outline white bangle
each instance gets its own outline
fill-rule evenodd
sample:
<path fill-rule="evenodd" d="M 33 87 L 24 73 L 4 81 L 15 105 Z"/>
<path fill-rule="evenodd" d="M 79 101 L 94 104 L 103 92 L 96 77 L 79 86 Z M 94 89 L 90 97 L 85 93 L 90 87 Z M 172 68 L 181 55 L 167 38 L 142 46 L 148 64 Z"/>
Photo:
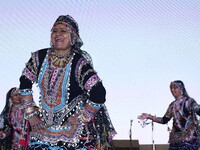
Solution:
<path fill-rule="evenodd" d="M 6 136 L 5 132 L 4 134 L 3 132 L 2 135 L 1 139 L 4 139 Z"/>
<path fill-rule="evenodd" d="M 27 120 L 31 118 L 36 114 L 37 114 L 37 111 L 34 112 L 28 115 L 26 115 L 23 117 Z"/>

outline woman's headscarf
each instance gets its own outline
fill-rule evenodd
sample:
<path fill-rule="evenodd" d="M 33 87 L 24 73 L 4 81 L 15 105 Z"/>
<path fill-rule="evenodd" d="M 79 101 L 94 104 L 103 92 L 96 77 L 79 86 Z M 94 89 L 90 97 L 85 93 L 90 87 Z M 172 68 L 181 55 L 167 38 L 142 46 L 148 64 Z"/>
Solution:
<path fill-rule="evenodd" d="M 11 99 L 15 91 L 19 89 L 15 87 L 14 87 L 12 88 L 7 92 L 6 97 L 6 103 L 4 108 L 0 115 L 0 130 L 5 130 L 7 129 L 11 131 L 8 131 L 12 133 L 12 130 L 10 122 L 9 116 L 11 109 L 12 104 L 11 103 Z M 12 146 L 12 134 L 9 135 L 3 139 L 0 139 L 0 146 L 4 148 L 2 149 L 10 150 Z"/>
<path fill-rule="evenodd" d="M 69 30 L 71 32 L 69 33 L 70 41 L 71 45 L 74 50 L 75 51 L 83 55 L 83 56 L 93 67 L 93 64 L 91 56 L 85 51 L 80 49 L 83 44 L 83 42 L 81 38 L 80 37 L 79 32 L 79 28 L 77 22 L 69 15 L 60 15 L 56 20 L 52 28 L 55 26 L 55 25 L 64 23 Z"/>
<path fill-rule="evenodd" d="M 183 96 L 188 97 L 189 97 L 189 96 L 185 88 L 185 87 L 184 83 L 180 80 L 174 80 L 176 81 L 171 82 L 170 86 L 173 84 L 177 86 Z"/>
<path fill-rule="evenodd" d="M 58 17 L 55 22 L 52 28 L 55 26 L 55 25 L 64 23 L 69 30 L 70 31 L 69 35 L 70 33 L 70 39 L 72 47 L 76 48 L 74 49 L 76 50 L 80 50 L 80 48 L 83 44 L 83 43 L 80 37 L 79 32 L 79 28 L 77 22 L 69 15 L 62 15 Z M 77 37 L 75 35 L 76 33 Z"/>
<path fill-rule="evenodd" d="M 14 87 L 12 88 L 7 92 L 6 97 L 6 102 L 3 110 L 0 115 L 1 116 L 8 116 L 9 114 L 10 109 L 12 104 L 11 103 L 11 98 L 13 95 L 13 93 L 19 88 Z"/>

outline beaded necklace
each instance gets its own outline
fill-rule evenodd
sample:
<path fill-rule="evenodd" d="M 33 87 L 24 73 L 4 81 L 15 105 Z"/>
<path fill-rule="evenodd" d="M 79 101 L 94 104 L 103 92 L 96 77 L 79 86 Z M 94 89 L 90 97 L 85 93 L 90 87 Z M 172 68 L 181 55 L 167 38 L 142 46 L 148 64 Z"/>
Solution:
<path fill-rule="evenodd" d="M 71 50 L 69 53 L 61 54 L 63 55 L 58 54 L 54 51 L 52 51 L 51 55 L 50 53 L 50 58 L 54 67 L 62 68 L 66 67 L 66 66 L 70 60 L 73 54 L 73 53 Z"/>

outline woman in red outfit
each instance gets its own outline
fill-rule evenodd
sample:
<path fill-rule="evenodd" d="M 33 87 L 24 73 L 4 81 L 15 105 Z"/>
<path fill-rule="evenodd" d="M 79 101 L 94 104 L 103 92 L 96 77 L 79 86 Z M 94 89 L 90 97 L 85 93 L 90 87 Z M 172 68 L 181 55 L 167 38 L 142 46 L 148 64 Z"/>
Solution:
<path fill-rule="evenodd" d="M 19 89 L 15 87 L 13 87 L 8 91 L 6 99 L 6 104 L 0 116 L 1 116 L 0 123 L 1 121 L 1 129 L 0 133 L 1 143 L 1 149 L 4 150 L 11 150 L 9 149 L 18 150 L 26 150 L 28 145 L 29 126 L 29 122 L 25 120 L 24 116 L 24 112 L 21 101 L 19 93 Z"/>

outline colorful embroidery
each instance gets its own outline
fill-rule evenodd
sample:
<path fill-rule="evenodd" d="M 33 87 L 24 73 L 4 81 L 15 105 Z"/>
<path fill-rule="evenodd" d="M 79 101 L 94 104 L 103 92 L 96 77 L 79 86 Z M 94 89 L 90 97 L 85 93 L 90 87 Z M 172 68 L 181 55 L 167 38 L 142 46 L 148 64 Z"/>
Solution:
<path fill-rule="evenodd" d="M 184 98 L 177 100 L 176 100 L 172 103 L 170 105 L 166 113 L 166 117 L 168 115 L 172 117 L 173 117 L 174 121 L 172 122 L 174 122 L 172 130 L 170 134 L 169 143 L 177 143 L 183 141 L 190 141 L 196 138 L 197 138 L 197 130 L 195 122 L 196 122 L 196 119 L 191 110 L 192 110 L 196 103 L 193 99 L 185 97 Z M 193 104 L 193 105 L 190 104 L 194 103 Z M 172 115 L 169 115 L 170 114 Z"/>
<path fill-rule="evenodd" d="M 38 78 L 38 84 L 41 92 L 40 103 L 41 108 L 39 111 L 39 115 L 44 122 L 46 126 L 41 126 L 42 130 L 38 131 L 34 130 L 31 133 L 30 138 L 31 140 L 30 149 L 34 149 L 36 147 L 49 148 L 49 146 L 53 148 L 60 147 L 58 148 L 68 149 L 73 148 L 80 149 L 88 149 L 95 150 L 101 148 L 108 147 L 109 144 L 105 144 L 116 134 L 109 118 L 106 114 L 104 105 L 94 103 L 89 100 L 86 103 L 87 97 L 84 92 L 78 92 L 75 98 L 69 99 L 71 88 L 74 86 L 70 86 L 71 73 L 72 61 L 74 60 L 75 54 L 74 54 L 72 59 L 65 68 L 57 68 L 53 67 L 49 58 L 51 51 L 47 51 L 47 54 L 42 64 Z M 95 84 L 100 81 L 100 80 L 96 73 L 87 60 L 81 57 L 75 65 L 75 72 L 72 72 L 75 77 L 78 84 L 75 86 L 80 86 L 83 90 L 86 86 L 86 89 L 90 91 Z M 88 69 L 87 70 L 82 76 L 82 69 Z M 86 78 L 89 78 L 85 84 L 83 87 Z M 36 61 L 34 65 L 37 65 Z M 86 118 L 85 120 L 82 118 Z M 89 147 L 87 146 L 89 143 Z"/>
<path fill-rule="evenodd" d="M 86 83 L 85 82 L 84 88 L 89 91 L 90 90 L 91 90 L 94 85 L 98 82 L 100 81 L 100 79 L 96 73 L 95 75 L 91 76 Z"/>
<path fill-rule="evenodd" d="M 36 81 L 37 78 L 36 75 L 32 74 L 32 72 L 27 68 L 26 67 L 23 71 L 23 75 L 25 75 L 28 79 L 32 81 Z"/>

